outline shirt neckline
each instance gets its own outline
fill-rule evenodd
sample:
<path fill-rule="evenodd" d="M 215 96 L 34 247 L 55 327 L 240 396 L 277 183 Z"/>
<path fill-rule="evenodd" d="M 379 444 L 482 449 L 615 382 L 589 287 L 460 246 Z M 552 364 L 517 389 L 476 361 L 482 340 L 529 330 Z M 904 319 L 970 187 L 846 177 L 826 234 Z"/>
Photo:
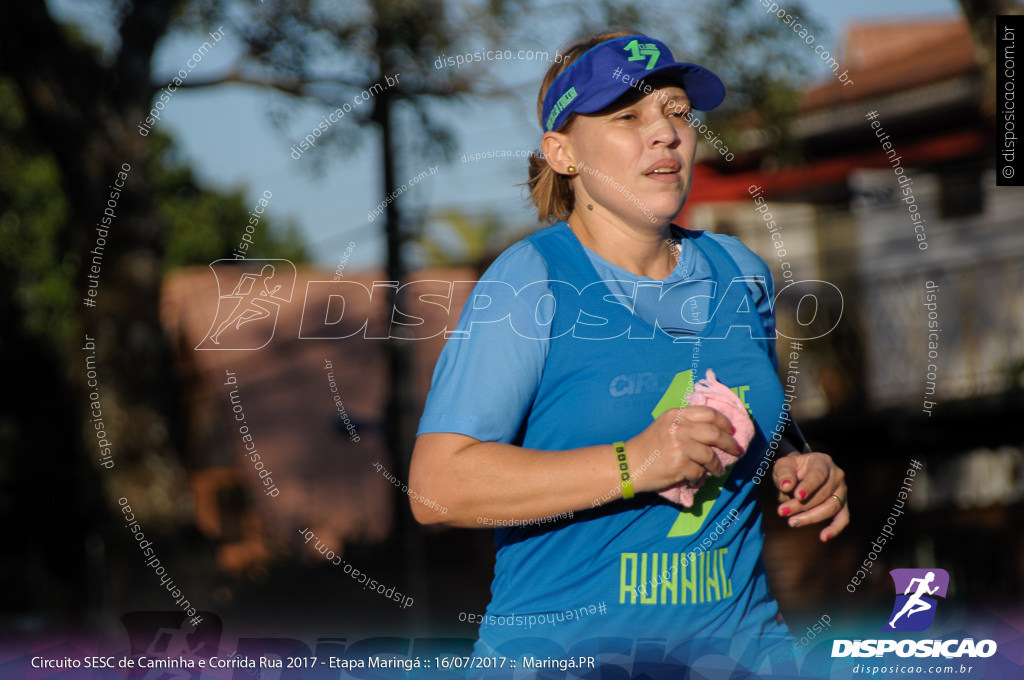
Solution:
<path fill-rule="evenodd" d="M 581 242 L 580 245 L 590 259 L 615 272 L 617 276 L 624 275 L 624 280 L 649 281 L 667 283 L 673 283 L 689 280 L 696 268 L 696 258 L 698 254 L 696 247 L 687 236 L 684 229 L 673 223 L 670 227 L 673 235 L 679 240 L 680 254 L 675 267 L 665 279 L 658 279 L 642 275 L 638 275 L 615 264 L 610 262 Z"/>

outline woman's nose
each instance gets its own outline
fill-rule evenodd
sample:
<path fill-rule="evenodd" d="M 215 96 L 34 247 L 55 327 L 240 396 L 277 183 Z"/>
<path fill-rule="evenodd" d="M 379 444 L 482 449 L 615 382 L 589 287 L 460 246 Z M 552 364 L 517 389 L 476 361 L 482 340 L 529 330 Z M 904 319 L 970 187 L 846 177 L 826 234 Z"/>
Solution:
<path fill-rule="evenodd" d="M 659 117 L 641 130 L 644 141 L 648 145 L 660 142 L 669 144 L 678 139 L 675 128 L 667 118 L 663 117 Z"/>

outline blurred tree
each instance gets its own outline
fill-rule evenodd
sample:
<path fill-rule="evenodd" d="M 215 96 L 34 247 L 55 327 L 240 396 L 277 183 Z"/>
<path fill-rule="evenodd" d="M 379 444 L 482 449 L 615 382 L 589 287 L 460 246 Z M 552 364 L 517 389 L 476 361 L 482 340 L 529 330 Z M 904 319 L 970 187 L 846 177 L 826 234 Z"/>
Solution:
<path fill-rule="evenodd" d="M 495 214 L 479 217 L 470 216 L 454 210 L 448 210 L 432 216 L 427 221 L 427 225 L 415 240 L 415 245 L 418 251 L 417 259 L 422 261 L 426 267 L 447 267 L 463 265 L 474 265 L 488 258 L 504 241 L 507 233 L 502 222 Z"/>
<path fill-rule="evenodd" d="M 9 205 L 6 230 L 32 220 L 33 260 L 3 256 L 3 278 L 21 298 L 4 301 L 12 318 L 37 334 L 10 335 L 15 353 L 40 332 L 49 338 L 55 388 L 85 404 L 83 335 L 95 338 L 104 412 L 116 450 L 117 467 L 101 474 L 120 495 L 145 498 L 143 519 L 174 524 L 188 517 L 188 496 L 176 453 L 181 447 L 177 396 L 169 349 L 158 319 L 161 278 L 167 264 L 204 260 L 223 246 L 225 235 L 214 227 L 228 224 L 239 195 L 219 200 L 197 191 L 183 167 L 155 162 L 162 148 L 158 135 L 141 136 L 137 130 L 165 83 L 151 81 L 153 53 L 164 38 L 224 26 L 238 50 L 236 61 L 214 78 L 189 77 L 181 86 L 193 89 L 241 82 L 291 95 L 270 109 L 283 122 L 294 109 L 292 97 L 317 101 L 329 112 L 379 83 L 398 83 L 374 92 L 320 140 L 347 152 L 370 137 L 359 132 L 371 127 L 381 154 L 381 194 L 392 191 L 403 151 L 412 165 L 448 152 L 458 120 L 438 122 L 441 109 L 429 104 L 473 95 L 506 96 L 508 87 L 489 85 L 486 64 L 478 70 L 436 69 L 436 56 L 507 47 L 555 50 L 569 38 L 615 27 L 636 27 L 673 42 L 665 17 L 679 14 L 669 3 L 615 7 L 611 0 L 548 5 L 492 0 L 462 3 L 404 0 L 376 0 L 340 5 L 299 0 L 268 0 L 250 4 L 218 0 L 113 0 L 91 4 L 92 16 L 105 17 L 116 33 L 106 46 L 89 45 L 75 28 L 59 25 L 44 2 L 0 4 L 0 73 L 12 83 L 22 109 L 15 147 L 25 149 L 26 193 Z M 784 77 L 812 58 L 810 50 L 794 50 L 786 25 L 733 1 L 700 3 L 677 23 L 686 30 L 687 48 L 676 55 L 712 65 L 750 102 L 787 113 L 792 91 Z M 415 419 L 408 343 L 390 343 L 389 447 L 402 475 L 407 475 Z M 126 166 L 131 167 L 105 247 L 97 307 L 82 304 L 96 231 L 115 177 Z M 402 198 L 386 204 L 387 277 L 398 282 L 405 278 L 404 247 L 412 235 L 401 215 Z M 68 461 L 82 461 L 71 452 L 93 452 L 96 440 L 77 423 L 61 449 Z M 411 519 L 406 498 L 396 494 L 397 516 L 406 527 Z M 728 36 L 743 18 L 751 18 L 738 41 Z M 327 157 L 322 152 L 310 159 L 310 168 Z"/>
<path fill-rule="evenodd" d="M 828 41 L 825 29 L 807 10 L 802 2 L 787 2 L 782 16 L 748 0 L 721 0 L 697 4 L 692 13 L 693 21 L 684 22 L 685 33 L 679 39 L 687 46 L 686 59 L 705 65 L 721 77 L 727 88 L 727 97 L 720 107 L 706 116 L 709 126 L 719 133 L 730 148 L 756 152 L 764 165 L 782 165 L 802 161 L 800 145 L 796 143 L 789 124 L 797 114 L 803 92 L 815 72 L 819 59 L 784 20 L 787 15 L 821 43 Z M 716 163 L 716 154 L 709 157 L 709 162 Z"/>
<path fill-rule="evenodd" d="M 60 565 L 87 564 L 84 536 L 95 527 L 94 513 L 64 514 L 64 507 L 99 509 L 96 468 L 88 462 L 80 434 L 79 406 L 67 385 L 65 364 L 60 350 L 70 342 L 71 279 L 74 261 L 56 248 L 56 236 L 67 216 L 67 203 L 60 191 L 58 165 L 25 131 L 25 115 L 11 81 L 0 76 L 0 313 L 3 319 L 0 334 L 0 349 L 9 358 L 0 411 L 0 512 L 5 519 L 6 560 L 0 561 L 0 581 L 8 585 L 0 597 L 0 611 L 28 611 L 33 607 L 69 615 L 85 609 L 85 569 L 74 573 Z M 35 521 L 21 520 L 30 506 Z M 29 486 L 25 480 L 37 480 L 41 483 Z M 63 578 L 51 587 L 47 581 Z"/>
<path fill-rule="evenodd" d="M 161 133 L 151 133 L 153 159 L 148 166 L 159 210 L 167 223 L 164 270 L 193 265 L 205 266 L 219 258 L 232 258 L 244 225 L 248 222 L 252 203 L 240 189 L 229 192 L 215 192 L 199 187 L 192 170 L 179 159 L 170 139 Z M 245 253 L 248 259 L 284 258 L 297 264 L 307 262 L 309 257 L 297 224 L 291 221 L 280 227 L 269 216 L 260 220 L 259 236 Z"/>
<path fill-rule="evenodd" d="M 107 491 L 119 491 L 123 476 L 145 475 L 156 465 L 181 478 L 176 458 L 150 461 L 146 470 L 122 444 L 115 422 L 131 415 L 118 407 L 117 394 L 105 388 L 120 382 L 98 363 L 104 424 L 113 443 L 114 471 L 99 471 L 95 431 L 81 416 L 84 398 L 72 387 L 85 371 L 81 337 L 76 334 L 81 305 L 80 254 L 57 247 L 70 215 L 58 162 L 34 132 L 20 96 L 11 79 L 0 75 L 0 291 L 0 312 L 5 320 L 0 349 L 17 358 L 10 367 L 7 380 L 18 388 L 5 391 L 0 418 L 0 450 L 25 454 L 4 456 L 0 465 L 0 513 L 9 518 L 31 503 L 38 521 L 53 529 L 42 535 L 25 522 L 11 522 L 7 554 L 24 555 L 25 562 L 7 560 L 0 564 L 0 579 L 8 585 L 0 602 L 0 609 L 11 611 L 38 609 L 72 614 L 83 609 L 90 592 L 81 564 L 94 568 L 98 541 L 82 539 L 96 534 L 104 511 L 101 475 L 116 475 L 118 485 L 108 485 Z M 143 163 L 159 218 L 167 223 L 165 268 L 205 264 L 230 255 L 249 211 L 241 191 L 223 195 L 199 188 L 191 170 L 179 161 L 169 138 L 154 132 Z M 250 257 L 284 257 L 300 263 L 307 257 L 293 225 L 280 234 L 268 217 Z M 115 233 L 122 223 L 115 221 L 110 230 Z M 53 427 L 54 419 L 65 427 Z"/>

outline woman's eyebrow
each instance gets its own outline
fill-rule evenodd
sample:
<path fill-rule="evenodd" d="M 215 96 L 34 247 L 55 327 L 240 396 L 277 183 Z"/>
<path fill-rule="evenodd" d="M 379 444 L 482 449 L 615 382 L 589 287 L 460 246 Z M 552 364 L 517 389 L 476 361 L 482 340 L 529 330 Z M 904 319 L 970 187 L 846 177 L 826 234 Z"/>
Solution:
<path fill-rule="evenodd" d="M 683 98 L 677 98 L 673 101 L 667 101 L 663 103 L 663 108 L 669 108 L 674 109 L 691 108 L 692 106 L 691 102 L 687 99 Z"/>
<path fill-rule="evenodd" d="M 677 104 L 682 103 L 689 105 L 690 101 L 685 91 L 680 88 L 675 88 L 672 90 L 659 90 L 647 96 L 654 96 L 661 105 L 667 105 L 673 101 Z"/>

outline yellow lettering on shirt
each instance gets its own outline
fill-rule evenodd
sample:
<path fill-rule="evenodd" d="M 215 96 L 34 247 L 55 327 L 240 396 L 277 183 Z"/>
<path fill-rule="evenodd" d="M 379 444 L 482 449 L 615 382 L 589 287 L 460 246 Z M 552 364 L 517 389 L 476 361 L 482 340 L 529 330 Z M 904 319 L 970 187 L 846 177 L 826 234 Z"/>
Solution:
<path fill-rule="evenodd" d="M 729 548 L 720 548 L 715 550 L 684 553 L 620 553 L 620 586 L 619 603 L 635 605 L 687 605 L 718 602 L 733 596 L 733 589 L 725 561 Z"/>

